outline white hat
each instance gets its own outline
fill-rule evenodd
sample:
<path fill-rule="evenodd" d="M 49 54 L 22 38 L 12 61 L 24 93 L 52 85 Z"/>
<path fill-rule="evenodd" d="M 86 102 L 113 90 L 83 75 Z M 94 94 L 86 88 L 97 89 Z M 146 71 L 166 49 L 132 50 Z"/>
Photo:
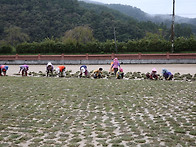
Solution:
<path fill-rule="evenodd" d="M 153 68 L 152 71 L 156 72 L 157 71 L 156 68 Z"/>
<path fill-rule="evenodd" d="M 82 66 L 81 70 L 84 74 L 85 71 L 85 68 L 83 67 Z"/>
<path fill-rule="evenodd" d="M 47 66 L 52 65 L 50 61 L 47 65 Z"/>

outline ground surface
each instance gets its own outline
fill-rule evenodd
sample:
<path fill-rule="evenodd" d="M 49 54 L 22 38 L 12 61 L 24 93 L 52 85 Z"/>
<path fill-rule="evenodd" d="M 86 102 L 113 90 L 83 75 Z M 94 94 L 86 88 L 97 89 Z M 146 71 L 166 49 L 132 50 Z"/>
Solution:
<path fill-rule="evenodd" d="M 125 80 L 107 79 L 97 79 L 57 78 L 35 77 L 11 77 L 1 77 L 0 116 L 0 146 L 28 146 L 32 147 L 43 146 L 87 147 L 102 146 L 123 146 L 127 147 L 134 146 L 196 146 L 196 82 L 176 81 Z"/>
<path fill-rule="evenodd" d="M 151 72 L 152 68 L 156 68 L 159 74 L 161 74 L 162 69 L 165 68 L 172 72 L 172 73 L 176 73 L 185 74 L 189 73 L 193 75 L 196 73 L 196 64 L 134 64 L 124 65 L 122 64 L 121 66 L 124 70 L 125 74 L 127 72 L 140 72 L 144 73 Z M 29 71 L 39 72 L 40 71 L 45 72 L 46 66 L 47 65 L 29 65 L 30 68 Z M 104 70 L 109 71 L 110 67 L 110 65 L 86 65 L 88 66 L 88 70 L 90 71 L 100 68 L 98 67 L 102 67 Z M 19 65 L 9 65 L 9 69 L 7 73 L 10 76 L 18 72 L 19 70 Z M 82 65 L 64 65 L 66 66 L 66 70 L 72 70 L 73 74 L 74 73 L 78 71 L 79 71 L 79 67 Z M 56 69 L 58 65 L 54 65 L 54 66 Z"/>

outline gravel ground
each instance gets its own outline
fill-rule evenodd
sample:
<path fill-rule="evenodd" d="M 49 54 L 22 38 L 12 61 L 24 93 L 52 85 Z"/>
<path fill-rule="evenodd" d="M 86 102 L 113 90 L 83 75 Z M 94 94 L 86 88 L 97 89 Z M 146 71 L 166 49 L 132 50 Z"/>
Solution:
<path fill-rule="evenodd" d="M 192 74 L 192 75 L 196 73 L 196 64 L 129 64 L 124 65 L 122 64 L 121 66 L 124 70 L 125 74 L 127 72 L 139 72 L 144 73 L 149 72 L 155 67 L 160 75 L 162 70 L 164 67 L 173 73 L 187 74 L 188 73 Z M 47 65 L 30 65 L 29 67 L 29 71 L 39 72 L 40 71 L 45 72 L 46 66 Z M 8 70 L 7 75 L 11 76 L 19 71 L 19 65 L 9 65 L 9 69 Z M 102 67 L 104 70 L 109 71 L 110 65 L 86 65 L 88 66 L 88 70 L 90 71 L 100 68 L 98 67 Z M 72 70 L 73 74 L 74 73 L 78 71 L 79 71 L 79 67 L 82 65 L 64 65 L 66 66 L 66 70 Z M 54 68 L 57 68 L 58 66 L 59 65 L 54 65 Z"/>

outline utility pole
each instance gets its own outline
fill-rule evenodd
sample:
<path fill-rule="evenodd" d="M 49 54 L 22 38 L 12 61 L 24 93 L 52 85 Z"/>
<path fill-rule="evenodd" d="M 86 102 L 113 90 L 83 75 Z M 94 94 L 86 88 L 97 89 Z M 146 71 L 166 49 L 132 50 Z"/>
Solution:
<path fill-rule="evenodd" d="M 117 48 L 116 37 L 115 26 L 114 29 L 114 36 L 115 46 L 115 50 L 117 54 Z"/>
<path fill-rule="evenodd" d="M 173 0 L 173 8 L 172 21 L 171 31 L 171 35 L 172 49 L 172 54 L 174 51 L 174 37 L 175 35 L 174 30 L 175 28 L 174 27 L 175 23 L 174 25 L 175 19 L 175 0 Z"/>

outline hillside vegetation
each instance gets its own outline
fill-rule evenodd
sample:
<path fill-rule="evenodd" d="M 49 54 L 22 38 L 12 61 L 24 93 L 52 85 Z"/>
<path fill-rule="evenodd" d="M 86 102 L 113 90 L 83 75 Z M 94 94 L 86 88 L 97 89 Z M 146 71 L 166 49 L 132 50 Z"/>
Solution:
<path fill-rule="evenodd" d="M 29 36 L 29 41 L 41 41 L 47 37 L 51 38 L 52 37 L 59 38 L 63 36 L 65 32 L 78 26 L 82 26 L 87 25 L 92 28 L 94 37 L 99 41 L 103 41 L 110 40 L 114 38 L 114 26 L 116 29 L 116 36 L 119 41 L 126 41 L 130 39 L 140 39 L 144 37 L 146 32 L 157 33 L 160 28 L 164 29 L 165 33 L 166 31 L 169 37 L 170 31 L 166 29 L 164 25 L 157 25 L 153 23 L 149 22 L 139 22 L 132 18 L 123 14 L 118 11 L 110 9 L 104 6 L 84 3 L 85 2 L 80 2 L 80 3 L 76 0 L 22 0 L 18 1 L 12 0 L 1 0 L 0 3 L 1 7 L 0 12 L 0 33 L 1 39 L 5 39 L 7 34 L 11 31 L 13 32 L 12 28 L 16 27 L 20 28 L 22 32 Z M 190 31 L 188 35 L 192 34 Z"/>
<path fill-rule="evenodd" d="M 116 10 L 100 5 L 91 4 L 83 2 L 79 2 L 76 0 L 22 0 L 18 1 L 14 0 L 0 0 L 0 54 L 9 53 L 76 53 L 81 52 L 99 53 L 114 52 L 118 46 L 120 52 L 141 51 L 169 51 L 171 44 L 169 43 L 171 31 L 164 23 L 156 24 L 150 21 L 139 21 Z M 178 24 L 176 27 L 176 37 L 183 37 L 179 40 L 185 40 L 194 34 L 189 27 Z M 195 50 L 195 42 L 189 43 L 184 42 L 183 49 Z M 16 50 L 9 46 L 7 44 L 14 46 Z M 192 36 L 191 40 L 195 41 Z M 116 38 L 116 45 L 114 41 Z M 1 47 L 6 44 L 6 46 Z"/>
<path fill-rule="evenodd" d="M 143 10 L 138 9 L 138 8 L 127 5 L 115 4 L 104 4 L 104 6 L 108 6 L 107 7 L 118 11 L 128 16 L 130 16 L 140 21 L 150 21 L 155 23 L 158 24 L 164 23 L 168 28 L 171 26 L 172 21 L 172 15 L 167 14 L 163 15 L 165 14 L 160 15 L 160 14 L 155 15 L 151 15 L 142 11 Z M 177 25 L 181 25 L 183 28 L 187 30 L 187 29 L 192 30 L 192 31 L 196 36 L 196 18 L 189 18 L 178 16 L 176 14 L 175 18 L 175 22 Z M 181 34 L 177 33 L 177 37 L 184 35 L 182 34 Z M 179 31 L 178 27 L 176 30 Z"/>

